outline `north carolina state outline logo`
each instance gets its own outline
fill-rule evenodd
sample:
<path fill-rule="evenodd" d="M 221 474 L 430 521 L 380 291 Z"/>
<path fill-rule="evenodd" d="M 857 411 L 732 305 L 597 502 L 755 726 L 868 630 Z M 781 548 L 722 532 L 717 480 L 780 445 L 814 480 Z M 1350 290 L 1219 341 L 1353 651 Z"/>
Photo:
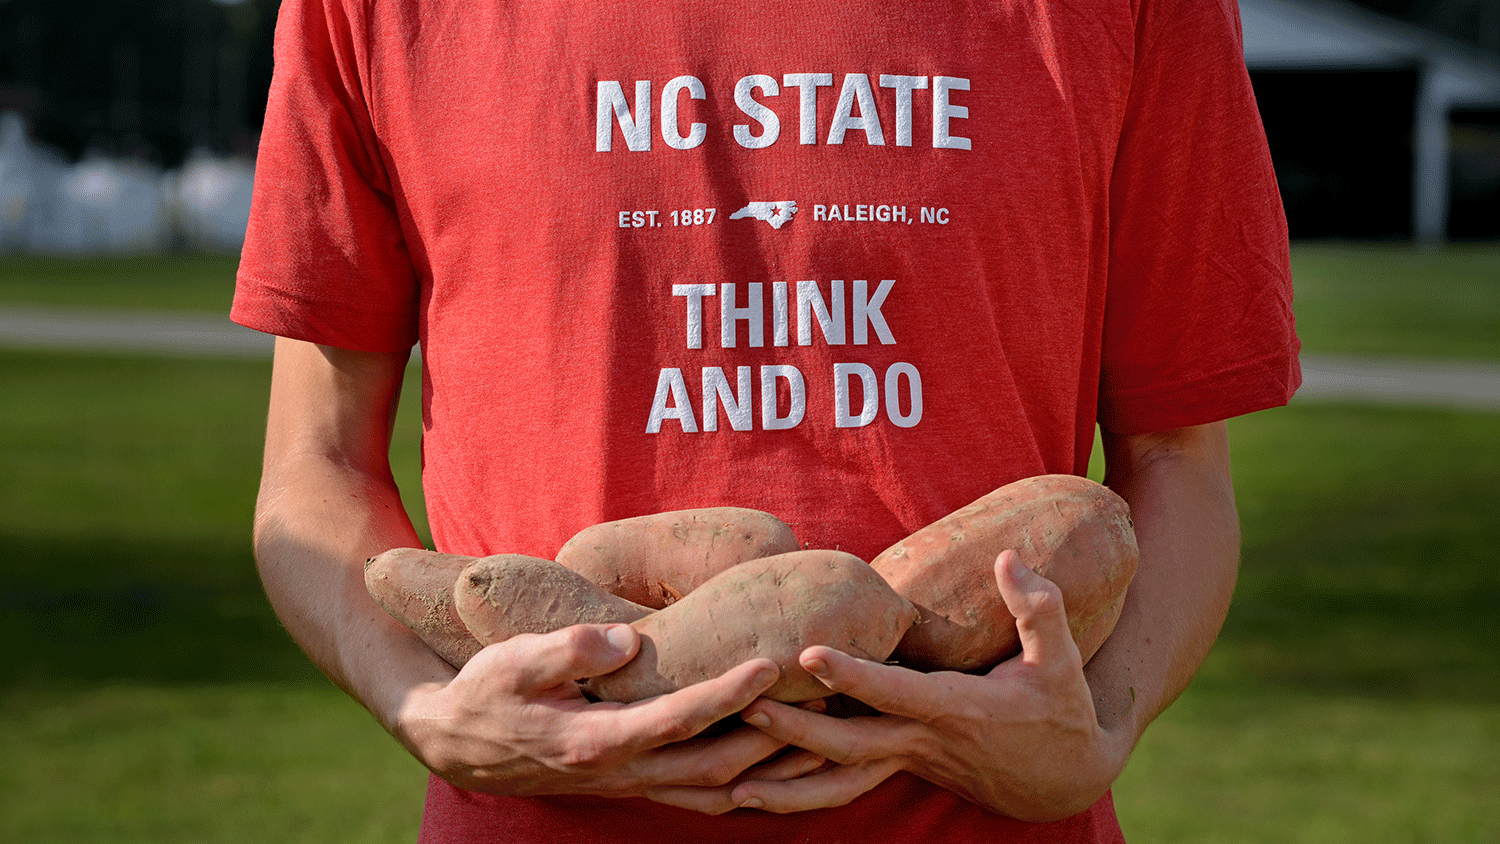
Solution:
<path fill-rule="evenodd" d="M 791 220 L 798 210 L 796 202 L 791 200 L 763 201 L 752 202 L 730 215 L 729 219 L 737 219 L 752 218 L 767 222 L 775 229 L 779 229 Z"/>

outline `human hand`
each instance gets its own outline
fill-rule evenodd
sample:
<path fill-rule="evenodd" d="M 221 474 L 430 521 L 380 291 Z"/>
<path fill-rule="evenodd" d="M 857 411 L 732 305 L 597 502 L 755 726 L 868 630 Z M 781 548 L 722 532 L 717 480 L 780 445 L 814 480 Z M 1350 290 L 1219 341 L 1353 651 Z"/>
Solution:
<path fill-rule="evenodd" d="M 791 812 L 845 804 L 904 769 L 991 810 L 1029 821 L 1057 820 L 1083 811 L 1103 794 L 1122 769 L 1129 749 L 1100 727 L 1078 649 L 1069 632 L 1060 593 L 1055 585 L 1024 567 L 1015 552 L 1007 551 L 997 560 L 995 571 L 1001 594 L 1017 621 L 1023 652 L 982 676 L 948 672 L 923 673 L 855 658 L 826 647 L 811 647 L 801 654 L 800 663 L 832 689 L 868 704 L 881 714 L 840 720 L 765 700 L 754 702 L 741 716 L 773 738 L 804 750 L 781 760 L 779 774 L 798 764 L 826 758 L 827 764 L 803 777 L 764 782 L 753 773 L 729 788 L 733 805 L 775 812 Z"/>
<path fill-rule="evenodd" d="M 760 730 L 744 726 L 716 738 L 698 737 L 705 728 L 741 710 L 778 679 L 779 671 L 771 660 L 751 660 L 718 677 L 668 695 L 628 704 L 590 702 L 575 681 L 609 672 L 631 660 L 639 647 L 638 634 L 627 625 L 579 625 L 548 634 L 517 636 L 479 651 L 449 683 L 420 686 L 409 695 L 398 719 L 398 734 L 413 753 L 440 777 L 464 789 L 504 795 L 579 794 L 650 797 L 660 802 L 702 808 L 692 797 L 698 789 L 721 787 L 783 748 L 783 742 Z M 717 803 L 719 812 L 733 807 L 725 795 Z"/>

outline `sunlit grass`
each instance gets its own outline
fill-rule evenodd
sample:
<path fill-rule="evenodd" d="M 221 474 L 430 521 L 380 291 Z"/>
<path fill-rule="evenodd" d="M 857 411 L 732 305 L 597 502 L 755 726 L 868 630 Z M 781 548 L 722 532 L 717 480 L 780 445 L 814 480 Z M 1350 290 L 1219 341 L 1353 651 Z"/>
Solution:
<path fill-rule="evenodd" d="M 1492 762 L 1500 746 L 1500 702 L 1390 700 L 1379 696 L 1306 694 L 1262 686 L 1247 694 L 1195 687 L 1150 728 L 1115 790 L 1117 808 L 1128 840 L 1146 842 L 1193 842 L 1197 844 L 1368 844 L 1488 844 L 1500 839 L 1500 820 L 1492 810 L 1500 780 Z"/>
<path fill-rule="evenodd" d="M 216 255 L 184 255 L 176 256 L 142 255 L 67 258 L 47 256 L 0 255 L 0 306 L 21 304 L 106 309 L 110 308 L 195 311 L 227 314 L 232 299 L 238 256 Z"/>
<path fill-rule="evenodd" d="M 0 765 L 0 837 L 7 841 L 234 844 L 250 841 L 304 844 L 416 841 L 426 773 L 356 705 L 327 685 L 228 682 L 217 684 L 109 684 L 77 688 L 15 691 L 0 697 L 0 734 L 6 735 L 5 765 Z"/>
<path fill-rule="evenodd" d="M 1293 245 L 1292 260 L 1298 330 L 1307 350 L 1326 353 L 1500 359 L 1500 244 L 1457 244 L 1438 249 L 1417 249 L 1401 244 L 1327 244 L 1307 243 Z"/>

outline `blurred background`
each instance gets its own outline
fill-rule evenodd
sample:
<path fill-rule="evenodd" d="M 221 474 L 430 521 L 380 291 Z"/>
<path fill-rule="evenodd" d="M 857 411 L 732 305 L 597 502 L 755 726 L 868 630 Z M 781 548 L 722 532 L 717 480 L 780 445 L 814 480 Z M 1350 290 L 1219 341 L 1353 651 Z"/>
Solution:
<path fill-rule="evenodd" d="M 39 0 L 0 0 L 0 251 L 75 254 L 182 249 L 237 249 L 248 210 L 254 154 L 271 73 L 271 44 L 277 4 L 274 0 L 103 0 L 67 4 Z"/>
<path fill-rule="evenodd" d="M 303 658 L 266 605 L 248 548 L 270 368 L 266 342 L 227 323 L 270 71 L 277 0 L 0 0 L 0 643 L 0 841 L 241 842 L 414 841 L 425 772 Z M 1289 220 L 1306 385 L 1291 405 L 1231 422 L 1245 561 L 1225 632 L 1193 686 L 1146 734 L 1115 794 L 1126 836 L 1141 842 L 1500 842 L 1500 770 L 1500 361 L 1500 0 L 1239 0 L 1247 55 Z M 410 397 L 399 416 L 391 458 L 409 510 L 426 536 L 419 482 L 420 418 Z"/>
<path fill-rule="evenodd" d="M 256 140 L 269 82 L 276 0 L 0 0 L 0 251 L 74 253 L 234 247 L 246 213 Z M 1308 238 L 1491 239 L 1500 235 L 1500 4 L 1492 0 L 1242 0 L 1247 57 L 1276 162 L 1294 236 Z"/>

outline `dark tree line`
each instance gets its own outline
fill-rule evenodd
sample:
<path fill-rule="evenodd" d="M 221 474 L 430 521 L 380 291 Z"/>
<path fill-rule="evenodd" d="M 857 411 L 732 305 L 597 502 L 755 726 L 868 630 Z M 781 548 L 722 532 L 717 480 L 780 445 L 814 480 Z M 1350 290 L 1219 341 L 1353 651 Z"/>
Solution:
<path fill-rule="evenodd" d="M 271 71 L 271 47 L 278 0 L 246 0 L 237 3 L 185 0 L 0 0 L 0 110 L 18 110 L 26 117 L 35 138 L 76 158 L 91 147 L 113 155 L 134 155 L 168 166 L 178 164 L 194 146 L 206 146 L 220 152 L 251 152 L 262 118 Z"/>
<path fill-rule="evenodd" d="M 0 0 L 0 109 L 21 110 L 38 139 L 76 158 L 91 147 L 110 154 L 140 156 L 172 167 L 194 146 L 207 146 L 220 152 L 251 152 L 260 126 L 271 73 L 271 52 L 277 0 Z M 1500 59 L 1500 0 L 1352 0 L 1367 8 L 1441 33 Z"/>

